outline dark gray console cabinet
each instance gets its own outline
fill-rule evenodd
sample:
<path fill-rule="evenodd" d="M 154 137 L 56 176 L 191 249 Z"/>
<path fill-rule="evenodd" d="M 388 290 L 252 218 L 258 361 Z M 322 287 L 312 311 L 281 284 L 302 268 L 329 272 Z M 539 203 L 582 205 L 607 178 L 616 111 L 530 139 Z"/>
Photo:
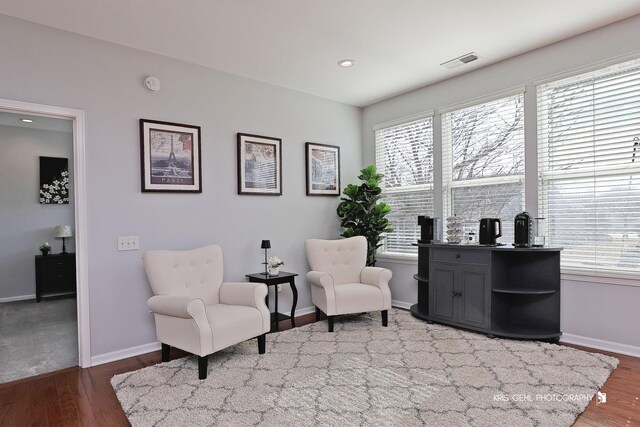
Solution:
<path fill-rule="evenodd" d="M 411 308 L 412 315 L 425 320 L 460 327 L 497 336 L 532 339 L 557 339 L 560 335 L 560 248 L 522 248 L 429 244 L 419 244 L 419 274 L 414 277 L 418 280 L 418 303 Z"/>

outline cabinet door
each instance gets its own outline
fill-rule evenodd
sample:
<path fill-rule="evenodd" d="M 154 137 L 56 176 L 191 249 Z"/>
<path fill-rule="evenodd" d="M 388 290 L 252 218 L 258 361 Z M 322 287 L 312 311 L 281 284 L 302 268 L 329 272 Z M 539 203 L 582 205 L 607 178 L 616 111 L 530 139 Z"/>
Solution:
<path fill-rule="evenodd" d="M 433 262 L 431 264 L 429 287 L 429 315 L 435 318 L 451 321 L 455 321 L 456 313 L 456 308 L 454 304 L 454 293 L 456 273 L 456 266 L 452 264 Z"/>
<path fill-rule="evenodd" d="M 489 308 L 488 287 L 489 279 L 488 266 L 460 265 L 458 272 L 458 281 L 456 289 L 459 296 L 456 298 L 458 314 L 457 320 L 461 324 L 477 327 L 486 328 L 489 326 L 488 318 Z"/>

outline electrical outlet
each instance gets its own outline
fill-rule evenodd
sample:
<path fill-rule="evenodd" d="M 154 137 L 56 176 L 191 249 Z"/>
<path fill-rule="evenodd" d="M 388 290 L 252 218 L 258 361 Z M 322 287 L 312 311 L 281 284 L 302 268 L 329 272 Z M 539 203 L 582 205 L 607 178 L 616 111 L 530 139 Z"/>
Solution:
<path fill-rule="evenodd" d="M 280 293 L 282 292 L 282 284 L 278 284 L 277 287 L 277 292 Z"/>
<path fill-rule="evenodd" d="M 139 250 L 139 236 L 118 236 L 118 251 L 122 251 Z"/>

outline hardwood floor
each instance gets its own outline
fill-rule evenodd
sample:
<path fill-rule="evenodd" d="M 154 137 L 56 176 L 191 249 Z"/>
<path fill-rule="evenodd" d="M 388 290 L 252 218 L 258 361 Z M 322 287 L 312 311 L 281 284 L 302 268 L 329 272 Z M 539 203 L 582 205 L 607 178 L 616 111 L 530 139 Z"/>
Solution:
<path fill-rule="evenodd" d="M 161 359 L 161 351 L 146 354 L 86 369 L 72 368 L 0 385 L 0 426 L 125 426 L 129 424 L 112 388 L 109 381 L 112 376 L 159 363 Z M 580 427 L 607 426 L 640 426 L 640 359 L 628 356 L 599 351 L 617 357 L 621 362 L 601 390 L 607 394 L 607 402 L 598 406 L 593 400 L 574 425 Z M 315 313 L 295 318 L 298 326 L 314 322 Z M 186 355 L 179 350 L 171 349 L 171 359 Z M 290 329 L 289 321 L 281 321 L 280 330 Z M 574 346 L 588 351 L 590 349 Z"/>

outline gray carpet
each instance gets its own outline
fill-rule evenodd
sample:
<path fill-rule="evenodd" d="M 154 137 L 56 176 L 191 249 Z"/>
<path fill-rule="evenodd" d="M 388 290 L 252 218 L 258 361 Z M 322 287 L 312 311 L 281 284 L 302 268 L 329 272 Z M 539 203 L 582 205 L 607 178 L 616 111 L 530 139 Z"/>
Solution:
<path fill-rule="evenodd" d="M 4 303 L 0 304 L 0 383 L 2 383 L 78 365 L 77 321 L 76 308 L 76 298 L 43 301 L 37 304 L 34 300 Z"/>
<path fill-rule="evenodd" d="M 546 343 L 491 339 L 481 335 L 439 325 L 430 325 L 412 317 L 407 311 L 393 310 L 389 313 L 389 328 L 382 328 L 378 314 L 343 317 L 336 320 L 336 333 L 326 333 L 326 321 L 267 336 L 267 353 L 259 356 L 255 339 L 210 356 L 208 380 L 197 380 L 196 357 L 188 357 L 112 377 L 111 382 L 124 410 L 133 426 L 245 426 L 254 425 L 277 426 L 366 426 L 370 425 L 499 426 L 570 426 L 619 363 L 616 358 Z"/>

